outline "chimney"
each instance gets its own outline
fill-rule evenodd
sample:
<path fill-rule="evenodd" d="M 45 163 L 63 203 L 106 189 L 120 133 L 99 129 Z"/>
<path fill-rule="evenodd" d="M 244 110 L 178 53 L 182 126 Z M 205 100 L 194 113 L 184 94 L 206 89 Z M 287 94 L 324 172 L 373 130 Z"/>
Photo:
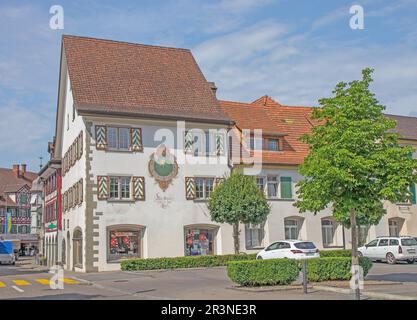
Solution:
<path fill-rule="evenodd" d="M 19 168 L 19 164 L 14 164 L 13 167 L 12 171 L 13 171 L 16 176 L 19 177 L 20 175 Z"/>
<path fill-rule="evenodd" d="M 25 164 L 21 164 L 21 172 L 23 176 L 26 172 L 26 169 L 27 165 Z"/>
<path fill-rule="evenodd" d="M 214 95 L 215 96 L 216 96 L 217 86 L 216 88 L 215 82 L 208 82 L 209 85 L 211 90 L 212 90 L 212 91 Z"/>

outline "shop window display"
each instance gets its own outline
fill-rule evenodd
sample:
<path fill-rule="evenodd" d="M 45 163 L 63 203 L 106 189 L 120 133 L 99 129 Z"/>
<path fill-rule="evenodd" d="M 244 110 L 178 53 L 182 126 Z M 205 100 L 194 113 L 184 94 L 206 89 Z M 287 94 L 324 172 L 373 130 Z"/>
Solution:
<path fill-rule="evenodd" d="M 140 231 L 110 231 L 109 238 L 109 245 L 110 249 L 109 256 L 109 260 L 117 260 L 125 258 L 131 258 L 140 257 Z"/>
<path fill-rule="evenodd" d="M 213 230 L 194 228 L 187 228 L 185 231 L 185 256 L 204 255 L 210 255 L 214 254 L 214 242 L 213 244 L 214 236 L 214 232 Z"/>

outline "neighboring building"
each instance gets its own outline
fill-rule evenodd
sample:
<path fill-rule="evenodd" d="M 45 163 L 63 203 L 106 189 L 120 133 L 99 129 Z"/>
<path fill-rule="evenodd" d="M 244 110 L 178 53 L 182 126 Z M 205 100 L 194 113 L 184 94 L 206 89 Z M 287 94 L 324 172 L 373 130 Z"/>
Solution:
<path fill-rule="evenodd" d="M 32 182 L 30 203 L 31 217 L 31 229 L 30 233 L 35 236 L 39 239 L 38 246 L 38 250 L 40 254 L 43 254 L 43 241 L 44 237 L 43 228 L 43 222 L 42 217 L 44 200 L 43 197 L 43 184 L 40 177 L 38 177 Z"/>
<path fill-rule="evenodd" d="M 17 239 L 21 241 L 21 250 L 26 253 L 26 249 L 39 245 L 37 237 L 31 234 L 31 212 L 30 203 L 32 182 L 36 179 L 37 175 L 35 173 L 27 171 L 25 163 L 21 165 L 15 164 L 12 169 L 0 168 L 0 236 L 4 239 Z M 6 212 L 11 212 L 11 219 L 12 221 L 10 233 L 5 230 L 5 222 Z"/>
<path fill-rule="evenodd" d="M 42 182 L 43 188 L 43 206 L 42 223 L 43 243 L 42 252 L 46 260 L 48 266 L 56 265 L 58 263 L 65 261 L 65 250 L 59 250 L 59 246 L 62 245 L 62 233 L 61 182 L 61 159 L 55 155 L 55 138 L 53 142 L 48 143 L 48 152 L 50 155 L 50 159 L 40 171 L 39 176 Z"/>
<path fill-rule="evenodd" d="M 229 171 L 225 134 L 208 132 L 209 129 L 222 129 L 224 133 L 232 124 L 215 97 L 213 85 L 207 82 L 189 50 L 151 46 L 71 36 L 63 36 L 56 131 L 56 152 L 62 159 L 63 228 L 62 247 L 66 247 L 64 264 L 66 268 L 78 271 L 98 271 L 120 269 L 120 259 L 131 257 L 155 257 L 229 253 L 233 251 L 232 228 L 211 221 L 207 211 L 206 201 L 217 182 Z M 201 128 L 199 139 L 209 135 L 209 142 L 201 147 L 198 157 L 192 154 L 190 135 L 177 131 L 177 120 L 185 121 L 185 129 Z M 182 158 L 202 163 L 188 166 Z M 206 164 L 209 158 L 215 164 Z"/>
<path fill-rule="evenodd" d="M 262 151 L 262 172 L 256 172 L 257 168 L 242 163 L 242 158 L 234 159 L 234 170 L 241 171 L 245 168 L 245 174 L 255 174 L 259 186 L 264 192 L 271 206 L 271 213 L 264 225 L 248 226 L 241 226 L 245 230 L 241 245 L 248 251 L 258 250 L 266 244 L 279 239 L 298 239 L 311 240 L 321 248 L 347 248 L 351 246 L 350 230 L 346 229 L 333 219 L 331 210 L 325 210 L 315 215 L 311 213 L 301 214 L 293 205 L 296 199 L 296 184 L 303 177 L 298 174 L 298 167 L 303 161 L 308 152 L 308 146 L 299 140 L 302 135 L 308 133 L 315 123 L 311 118 L 312 108 L 308 107 L 288 106 L 282 105 L 266 95 L 251 103 L 244 103 L 225 101 L 220 102 L 223 109 L 237 124 L 233 130 L 234 135 L 241 137 L 242 145 L 236 146 L 242 150 L 234 150 L 237 155 L 240 151 L 243 157 L 255 157 L 257 150 Z M 361 226 L 359 230 L 359 243 L 362 244 L 378 236 L 417 235 L 417 213 L 415 184 L 409 188 L 413 196 L 412 201 L 408 203 L 396 204 L 386 202 L 387 213 L 378 225 L 369 227 Z M 387 115 L 398 123 L 394 131 L 400 134 L 402 144 L 417 147 L 417 118 Z M 242 135 L 242 129 L 254 130 L 259 128 L 263 129 L 262 141 L 256 144 L 252 136 L 246 142 Z"/>

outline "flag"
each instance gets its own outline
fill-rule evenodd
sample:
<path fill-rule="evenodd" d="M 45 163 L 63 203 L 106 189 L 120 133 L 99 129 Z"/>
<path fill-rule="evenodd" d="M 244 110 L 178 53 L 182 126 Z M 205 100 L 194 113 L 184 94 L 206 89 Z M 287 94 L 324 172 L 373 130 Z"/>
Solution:
<path fill-rule="evenodd" d="M 12 224 L 12 221 L 11 212 L 6 212 L 5 227 L 5 233 L 10 233 Z"/>

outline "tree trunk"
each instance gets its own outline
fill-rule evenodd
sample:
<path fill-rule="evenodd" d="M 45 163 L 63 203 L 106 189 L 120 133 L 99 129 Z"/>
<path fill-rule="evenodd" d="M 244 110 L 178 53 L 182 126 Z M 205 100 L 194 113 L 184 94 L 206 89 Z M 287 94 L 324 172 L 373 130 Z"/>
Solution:
<path fill-rule="evenodd" d="M 240 249 L 239 240 L 239 222 L 235 222 L 233 225 L 233 232 L 234 244 L 234 248 L 235 254 L 239 254 Z"/>
<path fill-rule="evenodd" d="M 354 278 L 355 282 L 354 294 L 355 300 L 360 300 L 359 274 L 359 261 L 357 251 L 358 248 L 357 229 L 355 210 L 350 210 L 351 235 L 352 251 L 352 267 L 354 267 L 355 273 L 351 275 Z"/>

